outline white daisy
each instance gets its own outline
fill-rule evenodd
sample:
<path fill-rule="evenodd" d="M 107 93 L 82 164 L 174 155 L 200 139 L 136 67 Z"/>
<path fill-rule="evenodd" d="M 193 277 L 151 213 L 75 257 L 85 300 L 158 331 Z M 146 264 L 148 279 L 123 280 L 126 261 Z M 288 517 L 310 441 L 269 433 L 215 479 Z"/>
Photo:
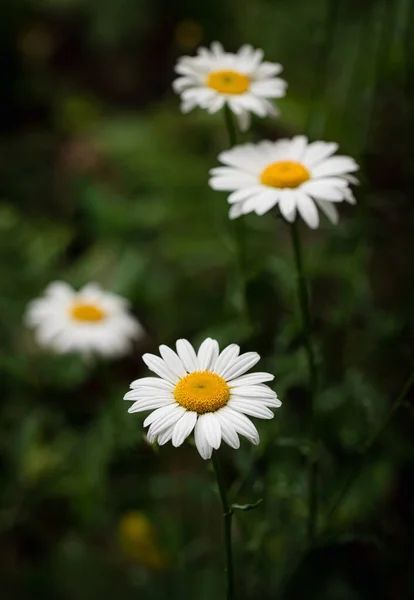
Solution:
<path fill-rule="evenodd" d="M 43 297 L 31 301 L 27 309 L 25 321 L 29 326 L 35 328 L 35 336 L 39 345 L 59 353 L 79 352 L 85 355 L 97 354 L 106 357 L 114 357 L 128 353 L 132 348 L 132 342 L 143 335 L 143 329 L 139 322 L 128 312 L 128 302 L 122 297 L 102 290 L 97 284 L 89 283 L 77 292 L 64 282 L 54 282 L 47 287 Z"/>
<path fill-rule="evenodd" d="M 346 156 L 332 156 L 338 148 L 338 144 L 319 141 L 308 143 L 306 136 L 296 136 L 291 139 L 282 139 L 276 142 L 264 141 L 257 144 L 248 144 L 237 146 L 220 154 L 218 158 L 225 166 L 212 169 L 209 184 L 215 190 L 231 191 L 227 201 L 232 205 L 229 215 L 232 219 L 251 212 L 261 215 L 278 205 L 282 216 L 291 223 L 296 219 L 296 209 L 309 227 L 316 228 L 319 223 L 318 206 L 335 225 L 338 220 L 338 214 L 334 203 L 346 201 L 354 205 L 355 199 L 349 185 L 359 181 L 349 173 L 359 170 L 358 164 L 351 158 Z"/>
<path fill-rule="evenodd" d="M 212 113 L 218 112 L 226 103 L 238 119 L 240 128 L 243 132 L 248 129 L 250 122 L 250 112 L 260 117 L 277 116 L 278 112 L 273 103 L 268 100 L 284 97 L 287 84 L 283 79 L 276 77 L 283 69 L 279 63 L 263 62 L 263 51 L 254 49 L 249 45 L 242 46 L 237 53 L 226 53 L 220 43 L 214 41 L 211 45 L 211 50 L 199 47 L 197 57 L 184 56 L 179 59 L 175 69 L 180 76 L 173 83 L 174 91 L 181 95 L 182 102 L 181 109 L 185 114 L 198 106 Z"/>
<path fill-rule="evenodd" d="M 151 354 L 144 354 L 143 359 L 146 364 L 160 378 L 144 377 L 131 383 L 132 390 L 123 399 L 135 401 L 128 412 L 132 413 L 149 410 L 154 410 L 144 421 L 144 427 L 150 425 L 147 436 L 150 444 L 157 440 L 160 446 L 171 440 L 174 447 L 180 446 L 193 430 L 196 446 L 203 459 L 210 459 L 213 449 L 218 449 L 222 440 L 235 449 L 240 447 L 239 433 L 255 444 L 259 444 L 259 435 L 254 425 L 245 415 L 268 419 L 274 416 L 269 407 L 279 407 L 281 403 L 274 392 L 264 383 L 273 380 L 274 376 L 268 373 L 244 374 L 259 361 L 260 355 L 252 351 L 239 356 L 240 348 L 235 344 L 228 345 L 220 354 L 218 342 L 208 337 L 201 345 L 197 353 L 187 340 L 181 339 L 176 342 L 176 352 L 162 344 L 159 349 L 162 358 Z"/>

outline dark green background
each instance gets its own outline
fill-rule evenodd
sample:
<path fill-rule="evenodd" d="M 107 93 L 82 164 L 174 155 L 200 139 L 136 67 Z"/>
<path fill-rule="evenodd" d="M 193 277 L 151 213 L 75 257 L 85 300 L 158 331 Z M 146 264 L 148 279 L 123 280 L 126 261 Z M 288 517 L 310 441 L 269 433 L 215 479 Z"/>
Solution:
<path fill-rule="evenodd" d="M 277 598 L 316 600 L 407 599 L 414 597 L 412 562 L 414 551 L 414 450 L 411 396 L 388 425 L 345 501 L 328 524 L 328 509 L 413 368 L 413 119 L 414 81 L 413 2 L 409 0 L 204 0 L 196 2 L 150 0 L 2 0 L 0 11 L 0 248 L 0 379 L 1 389 L 0 430 L 0 574 L 3 599 L 206 599 L 221 598 L 224 584 L 220 507 L 211 470 L 188 443 L 176 451 L 169 445 L 157 451 L 144 442 L 141 415 L 128 415 L 122 398 L 131 380 L 146 374 L 140 355 L 184 336 L 197 343 L 210 334 L 223 344 L 236 341 L 262 355 L 260 369 L 276 373 L 274 388 L 284 403 L 271 422 L 257 422 L 262 444 L 220 452 L 233 499 L 241 503 L 265 499 L 255 511 L 236 515 L 234 531 L 238 600 Z M 227 217 L 226 196 L 207 188 L 208 169 L 216 165 L 217 154 L 228 145 L 222 113 L 212 117 L 198 110 L 184 117 L 171 90 L 175 58 L 217 38 L 231 51 L 248 42 L 265 50 L 266 59 L 283 63 L 289 94 L 278 103 L 283 114 L 278 121 L 256 121 L 245 139 L 275 138 L 307 131 L 312 139 L 334 140 L 361 164 L 361 186 L 356 190 L 357 206 L 341 205 L 339 226 L 324 223 L 315 233 L 302 225 L 322 388 L 317 404 L 317 426 L 321 439 L 321 523 L 327 532 L 312 553 L 300 555 L 306 517 L 307 379 L 288 226 L 271 214 L 244 218 L 247 291 L 254 330 L 247 329 L 241 315 L 233 231 Z M 56 357 L 39 350 L 22 322 L 25 306 L 56 278 L 80 286 L 92 279 L 130 299 L 148 334 L 130 357 L 110 363 L 82 364 L 78 357 Z M 169 559 L 161 573 L 126 560 L 119 547 L 117 529 L 120 516 L 132 508 L 145 512 L 154 525 L 159 543 Z M 183 36 L 182 22 L 191 19 L 197 36 Z"/>

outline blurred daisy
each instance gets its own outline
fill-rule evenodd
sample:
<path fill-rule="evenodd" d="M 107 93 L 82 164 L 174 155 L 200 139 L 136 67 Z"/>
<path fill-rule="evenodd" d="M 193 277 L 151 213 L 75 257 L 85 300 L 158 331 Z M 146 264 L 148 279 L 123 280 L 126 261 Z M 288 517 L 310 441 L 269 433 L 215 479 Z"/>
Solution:
<path fill-rule="evenodd" d="M 140 324 L 128 311 L 128 302 L 120 296 L 102 290 L 97 284 L 89 283 L 77 292 L 64 282 L 54 282 L 47 287 L 43 297 L 34 300 L 29 304 L 26 314 L 26 323 L 35 329 L 35 336 L 38 344 L 59 353 L 79 352 L 85 355 L 97 354 L 107 358 L 119 356 L 127 353 L 131 350 L 133 340 L 143 336 L 143 330 Z"/>
<path fill-rule="evenodd" d="M 173 83 L 174 91 L 181 95 L 182 102 L 181 107 L 182 112 L 186 113 L 198 106 L 212 113 L 218 112 L 226 103 L 238 119 L 241 131 L 247 130 L 250 124 L 250 112 L 260 117 L 277 116 L 278 112 L 273 103 L 268 100 L 284 97 L 287 84 L 283 79 L 276 77 L 283 69 L 279 63 L 263 62 L 263 51 L 254 49 L 249 45 L 242 46 L 237 53 L 226 53 L 220 43 L 214 42 L 211 46 L 211 50 L 202 47 L 198 49 L 198 53 L 196 57 L 184 56 L 179 59 L 175 69 L 180 76 Z"/>
<path fill-rule="evenodd" d="M 229 215 L 232 219 L 251 212 L 262 215 L 278 204 L 281 214 L 289 223 L 295 220 L 297 211 L 310 228 L 316 228 L 319 223 L 318 208 L 322 210 L 334 225 L 338 222 L 338 214 L 335 204 L 344 200 L 354 205 L 355 199 L 350 188 L 351 183 L 355 184 L 359 181 L 351 174 L 360 168 L 352 158 L 345 156 L 332 156 L 338 148 L 338 144 L 319 141 L 308 143 L 306 136 L 297 136 L 290 139 L 282 139 L 276 142 L 264 141 L 257 144 L 248 144 L 237 146 L 220 154 L 218 158 L 226 166 L 211 169 L 210 186 L 215 190 L 231 191 L 227 201 L 232 205 Z"/>
<path fill-rule="evenodd" d="M 144 427 L 149 426 L 147 437 L 151 444 L 157 439 L 160 446 L 171 440 L 175 447 L 179 447 L 194 429 L 195 445 L 203 459 L 210 459 L 213 449 L 218 449 L 222 439 L 233 448 L 240 448 L 239 434 L 244 436 L 254 444 L 259 444 L 259 435 L 254 425 L 245 415 L 266 419 L 274 417 L 269 407 L 278 408 L 281 404 L 276 395 L 265 383 L 275 378 L 269 373 L 244 374 L 260 360 L 259 354 L 250 352 L 240 355 L 240 347 L 232 343 L 220 353 L 218 341 L 208 338 L 201 345 L 197 353 L 187 340 L 181 339 L 176 342 L 176 352 L 162 344 L 159 349 L 162 358 L 151 354 L 144 354 L 143 359 L 146 364 L 160 378 L 146 377 L 132 382 L 131 389 L 123 399 L 135 401 L 128 412 L 132 413 L 149 410 L 154 410 L 144 421 Z"/>

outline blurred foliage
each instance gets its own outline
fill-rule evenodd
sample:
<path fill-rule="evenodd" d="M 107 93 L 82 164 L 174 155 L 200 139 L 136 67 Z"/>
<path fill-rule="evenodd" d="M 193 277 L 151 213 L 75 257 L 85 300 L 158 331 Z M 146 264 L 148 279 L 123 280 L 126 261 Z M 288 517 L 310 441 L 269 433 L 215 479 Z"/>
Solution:
<path fill-rule="evenodd" d="M 210 334 L 224 344 L 235 341 L 262 354 L 261 369 L 276 373 L 275 388 L 284 403 L 273 421 L 259 423 L 261 445 L 221 451 L 233 501 L 242 504 L 264 499 L 254 512 L 236 514 L 234 535 L 239 599 L 280 597 L 314 599 L 412 598 L 414 583 L 409 557 L 414 554 L 413 435 L 411 398 L 386 429 L 348 496 L 327 523 L 330 507 L 413 366 L 413 132 L 414 12 L 411 0 L 291 0 L 207 1 L 203 2 L 60 0 L 3 0 L 0 10 L 2 80 L 0 158 L 0 334 L 0 377 L 3 400 L 0 410 L 0 567 L 3 598 L 137 598 L 193 598 L 209 600 L 223 590 L 220 506 L 209 467 L 190 446 L 154 448 L 145 443 L 142 415 L 128 415 L 122 399 L 130 381 L 146 373 L 140 355 L 184 336 L 197 343 Z M 322 388 L 317 405 L 317 428 L 321 438 L 322 538 L 317 550 L 301 555 L 306 515 L 307 379 L 288 229 L 271 215 L 245 217 L 244 248 L 250 327 L 241 313 L 236 249 L 224 195 L 212 192 L 206 185 L 208 172 L 228 142 L 221 114 L 212 117 L 199 111 L 183 117 L 171 89 L 175 58 L 218 38 L 231 50 L 246 41 L 263 48 L 267 59 L 282 62 L 290 93 L 280 103 L 282 118 L 276 122 L 257 121 L 246 139 L 287 135 L 307 130 L 312 138 L 334 139 L 363 165 L 357 207 L 340 206 L 341 224 L 312 232 L 303 228 Z M 83 363 L 77 356 L 53 356 L 38 349 L 22 321 L 26 304 L 56 278 L 79 286 L 92 279 L 129 298 L 148 335 L 131 357 L 109 364 Z M 145 540 L 120 541 L 120 525 L 128 514 L 138 517 Z"/>

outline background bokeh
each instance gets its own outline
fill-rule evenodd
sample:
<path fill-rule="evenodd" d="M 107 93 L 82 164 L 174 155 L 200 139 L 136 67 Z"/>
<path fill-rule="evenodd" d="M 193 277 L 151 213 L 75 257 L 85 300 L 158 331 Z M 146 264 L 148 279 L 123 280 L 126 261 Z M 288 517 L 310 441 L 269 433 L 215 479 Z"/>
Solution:
<path fill-rule="evenodd" d="M 244 441 L 239 452 L 223 447 L 221 459 L 234 502 L 264 501 L 255 511 L 236 514 L 234 536 L 239 600 L 277 598 L 317 600 L 408 599 L 414 596 L 412 561 L 414 554 L 414 430 L 411 396 L 389 422 L 349 494 L 328 523 L 329 508 L 413 368 L 414 170 L 414 4 L 408 0 L 217 0 L 2 0 L 0 7 L 0 250 L 0 383 L 0 574 L 2 599 L 77 600 L 159 598 L 208 600 L 221 597 L 224 584 L 220 506 L 211 469 L 188 443 L 179 449 L 151 447 L 145 442 L 141 414 L 129 415 L 122 399 L 130 381 L 146 374 L 140 355 L 184 336 L 196 343 L 211 335 L 223 345 L 235 341 L 262 354 L 261 370 L 275 372 L 275 389 L 284 403 L 272 421 L 258 423 L 262 443 L 256 448 Z M 336 228 L 325 222 L 315 233 L 302 225 L 322 385 L 317 404 L 317 426 L 321 439 L 322 524 L 326 533 L 312 552 L 301 554 L 306 515 L 307 379 L 288 227 L 271 215 L 246 217 L 243 242 L 248 301 L 253 327 L 247 327 L 240 310 L 241 296 L 232 226 L 228 220 L 225 194 L 212 192 L 205 183 L 219 151 L 228 146 L 222 114 L 211 116 L 199 111 L 183 116 L 171 88 L 175 58 L 217 38 L 231 51 L 248 42 L 265 50 L 266 59 L 282 63 L 289 88 L 278 121 L 257 121 L 244 139 L 274 138 L 307 131 L 312 139 L 334 140 L 361 164 L 361 185 L 356 192 L 357 206 L 340 205 L 341 221 Z M 129 357 L 111 363 L 83 362 L 76 356 L 54 356 L 38 348 L 23 324 L 24 306 L 55 278 L 80 286 L 92 280 L 128 298 L 148 334 Z"/>

